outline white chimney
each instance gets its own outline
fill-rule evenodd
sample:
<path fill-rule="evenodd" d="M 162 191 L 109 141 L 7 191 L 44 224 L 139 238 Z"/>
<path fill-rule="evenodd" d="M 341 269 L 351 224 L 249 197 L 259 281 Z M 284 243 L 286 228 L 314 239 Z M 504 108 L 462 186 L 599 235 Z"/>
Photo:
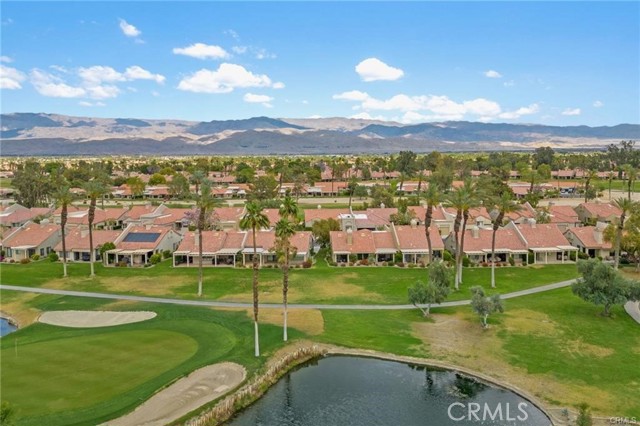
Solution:
<path fill-rule="evenodd" d="M 479 238 L 479 227 L 474 225 L 471 228 L 472 237 L 475 239 Z"/>
<path fill-rule="evenodd" d="M 348 228 L 346 232 L 347 238 L 347 243 L 348 245 L 352 245 L 353 243 L 353 230 L 350 228 Z"/>
<path fill-rule="evenodd" d="M 530 219 L 527 219 L 528 224 L 533 228 L 537 227 L 536 226 L 536 219 L 532 218 L 528 218 Z"/>
<path fill-rule="evenodd" d="M 410 225 L 412 229 L 416 229 L 417 227 L 417 221 L 416 219 L 412 219 L 411 218 Z"/>
<path fill-rule="evenodd" d="M 604 242 L 603 233 L 607 226 L 607 224 L 602 222 L 597 222 L 597 223 L 594 229 L 594 238 L 596 242 L 596 243 L 601 244 Z"/>
<path fill-rule="evenodd" d="M 89 233 L 89 229 L 88 228 L 86 229 L 81 229 L 80 234 L 81 238 L 85 238 L 87 237 Z"/>
<path fill-rule="evenodd" d="M 385 208 L 385 204 L 383 203 L 381 203 L 380 206 L 380 208 Z"/>

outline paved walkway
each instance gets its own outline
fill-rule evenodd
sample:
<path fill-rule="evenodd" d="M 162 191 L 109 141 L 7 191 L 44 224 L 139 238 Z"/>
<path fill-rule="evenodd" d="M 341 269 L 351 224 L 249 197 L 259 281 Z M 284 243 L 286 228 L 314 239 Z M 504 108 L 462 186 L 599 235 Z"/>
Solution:
<path fill-rule="evenodd" d="M 626 311 L 636 322 L 640 323 L 640 302 L 634 302 L 630 301 L 625 304 L 624 307 Z"/>
<path fill-rule="evenodd" d="M 0 290 L 6 290 L 45 294 L 106 299 L 183 305 L 232 308 L 253 308 L 253 303 L 192 300 L 126 295 L 51 289 L 43 288 L 16 286 L 0 284 Z M 340 304 L 301 304 L 289 303 L 288 308 L 305 309 L 344 310 L 404 310 L 415 309 L 414 305 L 410 304 L 395 305 L 363 304 L 348 305 Z M 501 295 L 502 300 L 533 294 L 570 286 L 576 280 L 569 280 Z M 448 301 L 441 304 L 433 304 L 432 307 L 447 307 L 469 305 L 471 300 Z M 283 308 L 281 303 L 260 303 L 260 308 Z"/>

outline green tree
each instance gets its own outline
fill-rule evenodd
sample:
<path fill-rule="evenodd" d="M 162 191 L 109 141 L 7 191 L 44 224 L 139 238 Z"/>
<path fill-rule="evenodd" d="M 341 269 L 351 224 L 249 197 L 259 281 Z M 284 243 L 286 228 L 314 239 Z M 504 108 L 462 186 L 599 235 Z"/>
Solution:
<path fill-rule="evenodd" d="M 576 421 L 576 426 L 593 426 L 593 421 L 591 413 L 588 404 L 583 403 L 579 405 L 579 412 Z"/>
<path fill-rule="evenodd" d="M 208 219 L 213 209 L 220 201 L 212 196 L 211 186 L 208 180 L 204 180 L 201 184 L 200 193 L 196 195 L 196 205 L 198 212 L 197 228 L 198 236 L 198 250 L 199 254 L 198 267 L 199 271 L 198 280 L 198 296 L 201 297 L 203 293 L 203 232 L 207 227 Z"/>
<path fill-rule="evenodd" d="M 396 170 L 400 173 L 401 178 L 399 187 L 403 189 L 403 184 L 406 177 L 411 177 L 416 170 L 416 154 L 411 151 L 401 151 L 398 156 L 395 163 Z"/>
<path fill-rule="evenodd" d="M 163 185 L 167 183 L 166 180 L 165 176 L 159 173 L 154 173 L 150 178 L 148 183 L 150 184 L 148 185 Z"/>
<path fill-rule="evenodd" d="M 172 198 L 185 199 L 189 197 L 190 193 L 189 183 L 186 177 L 180 173 L 175 173 L 172 178 L 168 185 L 168 192 Z"/>
<path fill-rule="evenodd" d="M 584 191 L 585 199 L 585 204 L 591 199 L 596 198 L 597 194 L 591 184 L 593 181 L 597 179 L 597 172 L 594 170 L 590 170 L 586 172 L 584 179 L 585 179 L 585 187 Z"/>
<path fill-rule="evenodd" d="M 374 185 L 371 189 L 371 194 L 370 194 L 372 201 L 372 206 L 376 207 L 380 207 L 383 205 L 386 207 L 392 207 L 395 205 L 393 191 L 386 187 L 381 185 Z"/>
<path fill-rule="evenodd" d="M 90 276 L 94 278 L 95 274 L 94 264 L 95 262 L 95 252 L 93 242 L 93 225 L 95 217 L 95 213 L 97 198 L 103 196 L 107 191 L 106 186 L 99 180 L 94 179 L 87 182 L 84 187 L 87 195 L 90 200 L 90 203 L 88 211 L 88 228 L 89 234 L 90 256 Z"/>
<path fill-rule="evenodd" d="M 554 157 L 555 151 L 550 147 L 540 147 L 536 149 L 534 155 L 534 161 L 538 164 L 546 164 L 550 166 L 553 164 Z"/>
<path fill-rule="evenodd" d="M 13 406 L 7 401 L 3 401 L 0 406 L 0 425 L 5 426 L 13 426 L 14 424 L 15 410 Z"/>
<path fill-rule="evenodd" d="M 619 269 L 619 264 L 620 254 L 623 236 L 623 232 L 625 225 L 625 221 L 630 212 L 638 209 L 638 204 L 632 201 L 628 198 L 618 198 L 612 203 L 622 211 L 621 215 L 617 223 L 617 229 L 615 241 L 615 269 Z"/>
<path fill-rule="evenodd" d="M 279 212 L 280 217 L 287 218 L 296 227 L 303 219 L 302 212 L 297 203 L 296 200 L 291 197 L 291 194 L 287 192 L 285 196 L 280 205 Z"/>
<path fill-rule="evenodd" d="M 195 169 L 197 170 L 194 170 L 190 177 L 190 182 L 195 185 L 195 193 L 197 194 L 201 191 L 199 191 L 201 183 L 205 180 L 207 176 L 206 172 L 200 169 Z"/>
<path fill-rule="evenodd" d="M 63 277 L 67 277 L 67 261 L 66 238 L 66 226 L 68 218 L 68 207 L 72 202 L 74 197 L 68 186 L 63 183 L 55 189 L 57 190 L 53 193 L 53 197 L 57 205 L 61 207 L 61 220 L 60 224 L 63 255 Z"/>
<path fill-rule="evenodd" d="M 319 220 L 313 223 L 312 228 L 312 232 L 318 243 L 323 247 L 328 247 L 330 243 L 330 231 L 340 231 L 340 224 L 337 220 L 332 218 L 327 219 Z"/>
<path fill-rule="evenodd" d="M 262 201 L 276 199 L 278 183 L 273 176 L 268 175 L 257 177 L 249 186 L 250 190 L 247 196 L 248 200 L 253 201 Z"/>
<path fill-rule="evenodd" d="M 260 356 L 259 344 L 258 321 L 258 281 L 259 277 L 257 248 L 256 243 L 256 233 L 258 229 L 267 228 L 269 225 L 269 218 L 263 213 L 261 205 L 254 201 L 246 203 L 246 211 L 239 224 L 241 229 L 245 230 L 252 229 L 253 253 L 253 303 L 254 321 L 255 343 L 255 357 Z"/>
<path fill-rule="evenodd" d="M 112 242 L 106 242 L 100 247 L 99 251 L 102 257 L 104 257 L 107 251 L 114 250 L 116 247 L 114 243 Z"/>
<path fill-rule="evenodd" d="M 491 202 L 492 206 L 490 213 L 492 217 L 492 235 L 491 258 L 492 262 L 491 275 L 491 288 L 496 288 L 495 279 L 495 255 L 496 235 L 498 230 L 503 223 L 505 216 L 511 213 L 519 211 L 522 207 L 514 201 L 510 192 L 504 192 L 501 197 L 498 198 Z"/>
<path fill-rule="evenodd" d="M 43 167 L 38 162 L 29 160 L 20 168 L 15 172 L 12 185 L 16 190 L 15 198 L 16 202 L 28 208 L 42 206 L 46 205 L 52 190 L 51 182 Z"/>
<path fill-rule="evenodd" d="M 421 310 L 425 317 L 430 314 L 430 309 L 432 304 L 438 304 L 444 302 L 450 293 L 451 289 L 452 274 L 450 269 L 442 262 L 434 262 L 429 265 L 428 270 L 428 274 L 429 278 L 426 284 L 418 280 L 414 286 L 408 288 L 408 301 Z M 418 305 L 426 305 L 424 308 Z"/>
<path fill-rule="evenodd" d="M 470 288 L 471 294 L 472 292 L 471 306 L 474 312 L 480 316 L 483 328 L 487 328 L 488 326 L 487 320 L 490 314 L 497 312 L 504 313 L 504 305 L 499 294 L 497 294 L 490 296 L 486 296 L 484 290 L 481 286 L 475 286 Z"/>
<path fill-rule="evenodd" d="M 126 183 L 130 190 L 133 198 L 140 197 L 143 195 L 146 185 L 142 179 L 137 176 L 127 179 Z"/>
<path fill-rule="evenodd" d="M 637 180 L 638 174 L 638 170 L 630 165 L 626 164 L 628 165 L 623 166 L 626 182 L 627 180 L 627 186 L 628 198 L 630 201 L 631 197 L 631 193 L 633 189 L 635 181 Z"/>
<path fill-rule="evenodd" d="M 579 260 L 577 264 L 578 271 L 583 275 L 572 286 L 572 292 L 585 301 L 598 305 L 603 305 L 604 309 L 602 316 L 611 316 L 611 307 L 615 305 L 623 305 L 630 300 L 638 300 L 640 297 L 640 283 L 636 281 L 627 280 L 614 268 L 598 260 L 592 259 L 587 260 Z"/>

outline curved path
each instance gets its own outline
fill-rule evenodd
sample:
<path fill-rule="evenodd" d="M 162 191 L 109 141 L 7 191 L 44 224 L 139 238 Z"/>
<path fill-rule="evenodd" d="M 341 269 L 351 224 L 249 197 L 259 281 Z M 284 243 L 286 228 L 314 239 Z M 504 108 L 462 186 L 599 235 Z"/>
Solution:
<path fill-rule="evenodd" d="M 76 291 L 6 285 L 0 283 L 0 290 L 6 290 L 45 294 L 118 300 L 185 305 L 192 306 L 220 307 L 229 308 L 253 308 L 253 303 L 209 301 L 165 298 L 152 297 Z M 394 305 L 364 304 L 347 305 L 343 304 L 300 304 L 290 303 L 287 307 L 296 309 L 347 310 L 404 310 L 415 309 L 415 305 L 409 304 Z M 533 294 L 570 286 L 576 279 L 564 281 L 501 295 L 502 300 Z M 434 304 L 430 307 L 447 307 L 469 305 L 471 300 L 460 300 Z M 260 308 L 283 308 L 281 303 L 259 303 Z"/>
<path fill-rule="evenodd" d="M 624 305 L 624 308 L 629 315 L 637 322 L 640 323 L 640 302 L 636 302 L 630 301 Z"/>

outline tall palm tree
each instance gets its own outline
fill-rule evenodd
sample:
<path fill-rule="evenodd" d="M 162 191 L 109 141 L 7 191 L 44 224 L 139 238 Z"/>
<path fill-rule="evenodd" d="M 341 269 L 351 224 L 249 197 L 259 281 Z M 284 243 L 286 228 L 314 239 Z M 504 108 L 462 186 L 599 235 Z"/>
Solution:
<path fill-rule="evenodd" d="M 428 259 L 430 265 L 433 261 L 432 244 L 430 234 L 430 227 L 432 223 L 433 213 L 433 209 L 439 204 L 442 194 L 438 186 L 435 181 L 430 181 L 426 190 L 424 193 L 424 197 L 427 204 L 425 215 L 425 219 L 424 223 L 426 236 L 428 245 Z"/>
<path fill-rule="evenodd" d="M 96 202 L 98 197 L 102 197 L 107 191 L 107 189 L 103 182 L 94 179 L 87 182 L 84 187 L 86 193 L 90 200 L 88 215 L 89 240 L 90 250 L 90 275 L 91 277 L 95 276 L 94 264 L 95 260 L 95 252 L 93 242 L 93 225 L 95 217 Z"/>
<path fill-rule="evenodd" d="M 263 212 L 263 207 L 258 203 L 254 201 L 246 203 L 246 211 L 239 224 L 241 229 L 245 230 L 252 229 L 253 249 L 253 302 L 254 320 L 255 342 L 255 355 L 257 358 L 260 354 L 259 347 L 258 320 L 258 259 L 256 243 L 256 233 L 258 229 L 267 228 L 269 225 L 269 219 Z"/>
<path fill-rule="evenodd" d="M 615 241 L 615 269 L 619 269 L 619 262 L 621 246 L 622 236 L 626 218 L 629 213 L 636 207 L 636 203 L 627 198 L 620 197 L 612 203 L 622 211 L 620 218 L 617 225 L 617 229 Z"/>
<path fill-rule="evenodd" d="M 190 177 L 190 181 L 195 185 L 195 190 L 196 194 L 198 194 L 200 189 L 200 186 L 205 179 L 206 178 L 206 174 L 203 170 L 199 170 L 199 169 L 194 171 Z"/>
<path fill-rule="evenodd" d="M 61 228 L 62 248 L 63 252 L 62 260 L 63 266 L 63 277 L 67 277 L 67 261 L 66 238 L 66 227 L 68 215 L 68 206 L 73 202 L 73 196 L 68 185 L 64 184 L 57 188 L 53 195 L 53 197 L 57 205 L 61 206 L 61 220 L 60 224 Z"/>
<path fill-rule="evenodd" d="M 198 219 L 197 223 L 199 259 L 198 264 L 199 269 L 198 290 L 198 296 L 202 297 L 203 291 L 203 231 L 210 227 L 208 219 L 214 207 L 219 204 L 219 200 L 212 196 L 210 181 L 204 179 L 201 184 L 200 193 L 195 195 L 196 201 L 196 206 L 198 210 Z"/>
<path fill-rule="evenodd" d="M 287 328 L 287 300 L 289 277 L 289 270 L 290 260 L 295 254 L 298 248 L 291 246 L 291 237 L 296 233 L 295 224 L 286 217 L 282 217 L 276 224 L 275 228 L 276 240 L 275 248 L 278 255 L 278 262 L 281 266 L 283 273 L 283 285 L 282 289 L 283 293 L 283 309 L 284 325 L 283 340 L 288 341 Z"/>
<path fill-rule="evenodd" d="M 493 201 L 493 208 L 490 213 L 492 216 L 493 221 L 492 226 L 493 224 L 491 255 L 492 262 L 491 269 L 491 287 L 495 289 L 495 254 L 496 234 L 503 222 L 506 215 L 520 210 L 521 206 L 514 201 L 510 192 L 506 191 L 501 194 L 501 196 Z"/>
<path fill-rule="evenodd" d="M 457 291 L 459 288 L 458 259 L 460 254 L 459 235 L 463 212 L 466 204 L 466 194 L 462 188 L 458 188 L 446 195 L 444 202 L 444 206 L 457 209 L 454 223 L 455 253 L 455 275 L 454 286 Z"/>
<path fill-rule="evenodd" d="M 627 181 L 627 185 L 628 199 L 631 200 L 631 194 L 634 184 L 638 177 L 638 170 L 636 169 L 630 165 L 624 165 L 623 168 Z"/>
<path fill-rule="evenodd" d="M 607 173 L 608 185 L 608 190 L 609 200 L 611 200 L 611 194 L 612 186 L 612 182 L 616 175 L 616 173 L 612 171 L 611 171 Z"/>
<path fill-rule="evenodd" d="M 295 199 L 291 196 L 290 192 L 287 192 L 284 199 L 283 199 L 279 209 L 279 213 L 280 217 L 284 218 L 288 218 L 294 225 L 298 225 L 301 220 L 301 211 Z"/>
<path fill-rule="evenodd" d="M 460 239 L 460 253 L 458 261 L 459 265 L 457 270 L 458 276 L 458 283 L 462 284 L 462 275 L 463 269 L 462 264 L 464 249 L 465 233 L 470 213 L 469 214 L 470 209 L 478 207 L 482 205 L 479 191 L 475 184 L 474 185 L 470 179 L 466 179 L 462 188 L 461 188 L 464 195 L 465 202 L 462 214 L 462 223 Z"/>

